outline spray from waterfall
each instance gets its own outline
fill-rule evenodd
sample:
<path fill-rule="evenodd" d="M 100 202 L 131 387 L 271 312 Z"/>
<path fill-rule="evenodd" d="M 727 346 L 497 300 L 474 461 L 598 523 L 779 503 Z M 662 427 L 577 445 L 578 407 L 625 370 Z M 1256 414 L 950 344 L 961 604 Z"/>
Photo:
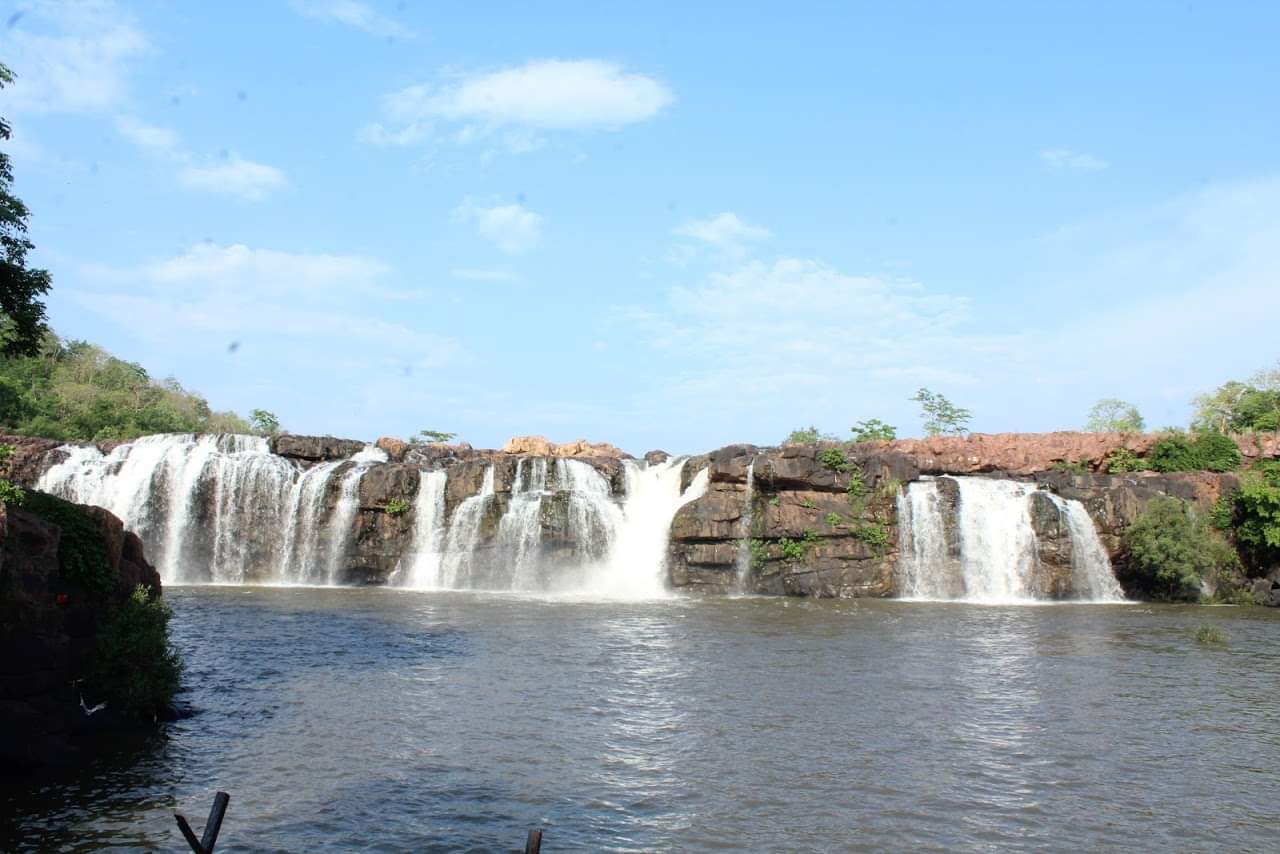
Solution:
<path fill-rule="evenodd" d="M 754 456 L 748 464 L 746 471 L 746 479 L 741 517 L 742 535 L 739 541 L 736 558 L 736 589 L 742 593 L 749 589 L 749 584 L 752 561 L 750 545 L 753 527 L 754 493 Z"/>

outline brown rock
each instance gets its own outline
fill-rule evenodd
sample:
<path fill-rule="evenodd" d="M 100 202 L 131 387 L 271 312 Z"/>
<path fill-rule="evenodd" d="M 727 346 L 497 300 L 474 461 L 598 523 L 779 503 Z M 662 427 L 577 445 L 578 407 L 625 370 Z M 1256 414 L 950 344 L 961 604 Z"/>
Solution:
<path fill-rule="evenodd" d="M 383 436 L 376 441 L 375 445 L 386 453 L 390 462 L 402 462 L 406 453 L 409 448 L 409 444 L 397 438 Z"/>

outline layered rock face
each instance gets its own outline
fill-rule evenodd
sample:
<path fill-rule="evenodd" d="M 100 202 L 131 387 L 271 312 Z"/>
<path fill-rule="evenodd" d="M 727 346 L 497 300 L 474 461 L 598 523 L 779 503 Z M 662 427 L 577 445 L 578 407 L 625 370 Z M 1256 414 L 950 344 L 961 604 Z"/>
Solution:
<path fill-rule="evenodd" d="M 918 471 L 908 457 L 892 452 L 848 453 L 846 472 L 821 462 L 822 447 L 803 446 L 763 449 L 742 445 L 725 447 L 706 458 L 711 486 L 705 495 L 681 508 L 672 523 L 669 569 L 673 587 L 719 593 L 736 589 L 759 593 L 841 597 L 894 595 L 898 537 L 895 508 L 898 486 L 918 476 Z M 851 493 L 851 480 L 861 485 Z"/>
<path fill-rule="evenodd" d="M 71 682 L 101 626 L 107 604 L 125 599 L 141 583 L 158 595 L 162 584 L 156 570 L 147 562 L 139 537 L 125 530 L 120 519 L 99 507 L 79 507 L 92 522 L 115 580 L 114 591 L 92 590 L 65 573 L 69 553 L 91 547 L 81 539 L 71 542 L 61 526 L 20 508 L 0 509 L 0 648 L 5 652 L 0 657 L 0 775 L 61 762 L 75 754 L 78 734 L 103 726 L 110 712 L 91 718 L 82 712 L 79 693 Z"/>

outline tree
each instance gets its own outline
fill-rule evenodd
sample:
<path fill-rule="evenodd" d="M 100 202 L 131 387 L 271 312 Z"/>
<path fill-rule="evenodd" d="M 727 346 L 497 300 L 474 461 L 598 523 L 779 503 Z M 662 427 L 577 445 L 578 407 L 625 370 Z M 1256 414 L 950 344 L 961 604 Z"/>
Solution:
<path fill-rule="evenodd" d="M 950 435 L 959 436 L 968 432 L 968 423 L 972 414 L 967 410 L 954 405 L 944 396 L 921 387 L 910 400 L 921 404 L 924 430 L 928 436 Z"/>
<path fill-rule="evenodd" d="M 6 355 L 32 355 L 38 352 L 47 329 L 45 307 L 41 297 L 50 289 L 50 276 L 46 270 L 31 269 L 26 266 L 26 254 L 35 247 L 27 237 L 28 208 L 10 190 L 13 178 L 9 156 L 0 151 L 0 269 L 0 352 Z M 13 73 L 0 63 L 0 89 L 14 81 Z M 10 139 L 10 127 L 7 121 L 0 117 L 0 139 Z"/>
<path fill-rule="evenodd" d="M 428 442 L 435 443 L 447 443 L 456 438 L 457 434 L 427 429 L 429 430 L 421 430 L 418 435 Z"/>
<path fill-rule="evenodd" d="M 1250 391 L 1250 387 L 1244 383 L 1232 380 L 1222 385 L 1212 393 L 1198 396 L 1193 401 L 1195 412 L 1191 424 L 1192 430 L 1226 432 L 1230 429 L 1236 409 L 1244 395 Z"/>
<path fill-rule="evenodd" d="M 1110 433 L 1131 433 L 1141 432 L 1145 427 L 1144 421 L 1136 406 L 1119 399 L 1110 398 L 1100 400 L 1091 408 L 1085 430 L 1089 432 Z"/>
<path fill-rule="evenodd" d="M 1158 496 L 1150 501 L 1143 512 L 1128 530 L 1127 541 L 1132 565 L 1157 594 L 1169 599 L 1198 599 L 1203 579 L 1213 582 L 1239 568 L 1239 558 L 1226 542 L 1211 527 L 1207 519 L 1196 514 L 1180 500 L 1167 496 Z"/>
<path fill-rule="evenodd" d="M 255 409 L 250 413 L 249 422 L 250 428 L 255 434 L 263 436 L 276 436 L 280 431 L 280 422 L 274 413 L 261 409 Z"/>
<path fill-rule="evenodd" d="M 1260 371 L 1253 375 L 1248 383 L 1233 380 L 1225 383 L 1213 392 L 1194 398 L 1195 411 L 1191 425 L 1195 431 L 1242 432 L 1257 430 L 1266 431 L 1280 431 L 1280 364 L 1276 367 Z"/>
<path fill-rule="evenodd" d="M 821 433 L 815 425 L 810 426 L 794 430 L 783 440 L 783 445 L 794 445 L 815 444 L 822 440 L 835 440 L 833 435 Z"/>
<path fill-rule="evenodd" d="M 892 440 L 896 438 L 896 428 L 878 419 L 873 418 L 855 423 L 851 429 L 854 435 L 853 442 L 858 443 L 873 441 Z"/>

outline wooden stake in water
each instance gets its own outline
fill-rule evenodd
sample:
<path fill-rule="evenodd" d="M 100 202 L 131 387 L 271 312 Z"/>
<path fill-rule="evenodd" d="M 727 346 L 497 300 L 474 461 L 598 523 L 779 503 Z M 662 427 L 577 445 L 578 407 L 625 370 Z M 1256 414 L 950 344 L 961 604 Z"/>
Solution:
<path fill-rule="evenodd" d="M 212 854 L 229 801 L 229 794 L 218 790 L 216 795 L 201 839 L 197 839 L 186 818 L 180 813 L 175 813 L 175 819 L 182 834 L 195 854 Z"/>

